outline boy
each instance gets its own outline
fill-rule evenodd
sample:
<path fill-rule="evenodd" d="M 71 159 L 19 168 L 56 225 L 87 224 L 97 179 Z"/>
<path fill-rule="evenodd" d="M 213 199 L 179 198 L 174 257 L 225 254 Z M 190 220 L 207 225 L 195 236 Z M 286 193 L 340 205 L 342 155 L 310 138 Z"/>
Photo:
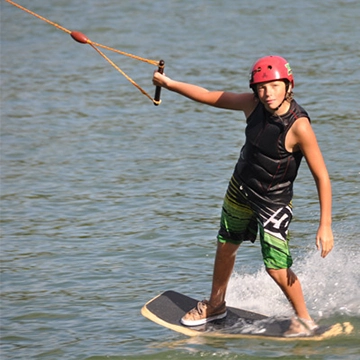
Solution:
<path fill-rule="evenodd" d="M 243 111 L 247 120 L 246 139 L 232 177 L 223 203 L 217 249 L 215 260 L 211 295 L 209 300 L 200 302 L 180 320 L 187 326 L 197 326 L 226 316 L 225 296 L 228 283 L 234 266 L 236 253 L 241 242 L 247 240 L 254 242 L 259 229 L 262 253 L 266 270 L 282 290 L 290 302 L 296 314 L 285 336 L 310 336 L 317 326 L 308 313 L 299 280 L 291 269 L 292 260 L 288 244 L 288 227 L 292 218 L 292 207 L 293 185 L 303 155 L 306 160 L 316 183 L 320 206 L 320 222 L 316 237 L 316 247 L 321 250 L 321 256 L 326 257 L 333 247 L 333 236 L 331 228 L 331 186 L 327 170 L 307 113 L 293 98 L 294 79 L 288 62 L 280 56 L 267 56 L 256 61 L 251 70 L 249 85 L 253 92 L 240 94 L 221 91 L 210 91 L 198 86 L 173 80 L 157 72 L 154 73 L 153 83 L 198 102 L 221 108 Z"/>

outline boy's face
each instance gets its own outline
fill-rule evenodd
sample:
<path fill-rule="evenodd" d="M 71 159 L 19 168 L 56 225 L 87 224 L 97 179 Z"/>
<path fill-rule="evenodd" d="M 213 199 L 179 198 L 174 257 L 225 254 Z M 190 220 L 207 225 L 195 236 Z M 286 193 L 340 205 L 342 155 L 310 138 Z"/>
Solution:
<path fill-rule="evenodd" d="M 286 85 L 284 81 L 280 80 L 263 82 L 256 85 L 259 100 L 263 103 L 267 110 L 271 112 L 275 111 L 283 101 L 285 97 L 286 93 Z"/>

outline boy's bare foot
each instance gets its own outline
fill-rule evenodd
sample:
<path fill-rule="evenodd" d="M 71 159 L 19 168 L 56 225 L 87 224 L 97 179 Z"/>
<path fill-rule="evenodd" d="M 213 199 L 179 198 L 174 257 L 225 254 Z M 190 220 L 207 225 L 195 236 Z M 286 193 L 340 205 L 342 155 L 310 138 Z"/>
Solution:
<path fill-rule="evenodd" d="M 312 320 L 303 319 L 298 317 L 295 317 L 291 319 L 291 323 L 288 330 L 284 333 L 285 338 L 286 337 L 303 337 L 312 336 L 317 328 L 318 328 L 318 325 Z"/>

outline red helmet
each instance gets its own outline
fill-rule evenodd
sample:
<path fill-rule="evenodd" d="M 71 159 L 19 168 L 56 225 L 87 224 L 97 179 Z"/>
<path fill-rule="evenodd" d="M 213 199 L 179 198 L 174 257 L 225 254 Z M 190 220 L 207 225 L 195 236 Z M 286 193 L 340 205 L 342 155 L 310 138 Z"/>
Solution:
<path fill-rule="evenodd" d="M 257 60 L 252 67 L 250 74 L 250 78 L 249 85 L 252 88 L 255 84 L 268 81 L 279 80 L 288 80 L 294 89 L 294 81 L 291 68 L 287 60 L 279 56 L 267 56 Z"/>

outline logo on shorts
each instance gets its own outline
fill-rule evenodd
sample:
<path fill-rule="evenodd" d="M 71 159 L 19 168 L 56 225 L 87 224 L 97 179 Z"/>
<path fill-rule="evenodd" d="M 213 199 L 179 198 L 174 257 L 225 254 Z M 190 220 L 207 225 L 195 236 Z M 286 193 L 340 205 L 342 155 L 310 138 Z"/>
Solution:
<path fill-rule="evenodd" d="M 288 206 L 281 208 L 272 215 L 264 224 L 264 230 L 274 236 L 286 242 L 288 231 L 288 227 L 290 222 L 292 218 L 292 212 L 291 207 Z"/>

